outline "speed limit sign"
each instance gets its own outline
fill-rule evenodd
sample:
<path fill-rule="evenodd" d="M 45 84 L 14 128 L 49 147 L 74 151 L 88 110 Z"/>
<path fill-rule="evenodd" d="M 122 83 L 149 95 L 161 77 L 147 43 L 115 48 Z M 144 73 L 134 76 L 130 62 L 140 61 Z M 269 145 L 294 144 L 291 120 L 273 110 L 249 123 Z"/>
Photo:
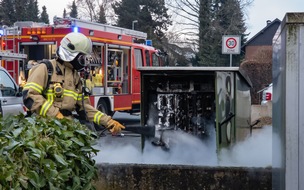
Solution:
<path fill-rule="evenodd" d="M 240 36 L 223 36 L 222 39 L 222 54 L 240 54 L 240 49 L 241 45 L 240 40 Z"/>

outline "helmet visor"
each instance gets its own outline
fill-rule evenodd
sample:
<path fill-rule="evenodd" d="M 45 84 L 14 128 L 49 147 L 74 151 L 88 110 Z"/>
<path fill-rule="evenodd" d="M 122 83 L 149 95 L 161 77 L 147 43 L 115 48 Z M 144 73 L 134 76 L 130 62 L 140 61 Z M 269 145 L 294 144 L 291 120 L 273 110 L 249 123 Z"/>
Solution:
<path fill-rule="evenodd" d="M 59 46 L 58 53 L 59 57 L 64 61 L 69 62 L 73 60 L 79 53 L 80 52 L 71 52 L 67 50 L 61 46 Z"/>

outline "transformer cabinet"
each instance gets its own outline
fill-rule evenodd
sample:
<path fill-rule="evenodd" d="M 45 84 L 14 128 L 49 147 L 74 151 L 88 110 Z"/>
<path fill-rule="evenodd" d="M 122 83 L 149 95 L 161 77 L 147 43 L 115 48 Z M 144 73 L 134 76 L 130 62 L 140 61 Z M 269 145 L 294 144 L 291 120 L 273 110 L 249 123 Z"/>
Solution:
<path fill-rule="evenodd" d="M 138 69 L 141 73 L 141 124 L 144 126 L 153 126 L 156 130 L 156 136 L 160 145 L 168 146 L 169 140 L 162 139 L 163 135 L 170 132 L 180 130 L 198 137 L 204 140 L 214 133 L 217 147 L 218 148 L 226 147 L 236 142 L 244 139 L 250 132 L 251 110 L 251 102 L 250 89 L 252 85 L 246 74 L 237 67 L 142 67 Z M 143 136 L 143 145 L 148 141 Z M 171 140 L 177 140 L 174 136 L 170 136 Z"/>
<path fill-rule="evenodd" d="M 304 94 L 304 74 L 303 76 L 304 67 L 304 12 L 300 13 L 286 13 L 284 18 L 273 39 L 273 65 L 272 69 L 273 73 L 273 136 L 273 161 L 272 165 L 273 169 L 273 182 L 273 189 L 300 190 L 304 189 L 304 183 L 303 179 L 304 171 Z"/>

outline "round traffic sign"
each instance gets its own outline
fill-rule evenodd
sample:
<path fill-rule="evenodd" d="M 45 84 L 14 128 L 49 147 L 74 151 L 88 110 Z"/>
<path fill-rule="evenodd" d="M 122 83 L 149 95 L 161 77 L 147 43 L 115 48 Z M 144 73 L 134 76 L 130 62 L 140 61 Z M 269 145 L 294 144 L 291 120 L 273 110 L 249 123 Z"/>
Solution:
<path fill-rule="evenodd" d="M 226 47 L 230 49 L 232 49 L 236 47 L 237 45 L 237 40 L 234 38 L 228 38 L 226 41 Z"/>

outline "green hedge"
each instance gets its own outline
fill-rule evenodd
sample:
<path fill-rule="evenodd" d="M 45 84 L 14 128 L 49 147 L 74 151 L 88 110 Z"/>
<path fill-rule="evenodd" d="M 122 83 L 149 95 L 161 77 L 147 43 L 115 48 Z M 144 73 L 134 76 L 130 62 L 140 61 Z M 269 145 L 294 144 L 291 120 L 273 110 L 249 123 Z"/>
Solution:
<path fill-rule="evenodd" d="M 22 115 L 0 118 L 0 189 L 64 189 L 95 189 L 92 183 L 97 177 L 97 170 L 93 157 L 98 151 L 93 146 L 97 138 L 96 134 L 92 132 L 78 122 L 65 119 L 59 120 L 51 118 L 45 118 L 36 116 L 30 117 L 25 117 Z"/>

